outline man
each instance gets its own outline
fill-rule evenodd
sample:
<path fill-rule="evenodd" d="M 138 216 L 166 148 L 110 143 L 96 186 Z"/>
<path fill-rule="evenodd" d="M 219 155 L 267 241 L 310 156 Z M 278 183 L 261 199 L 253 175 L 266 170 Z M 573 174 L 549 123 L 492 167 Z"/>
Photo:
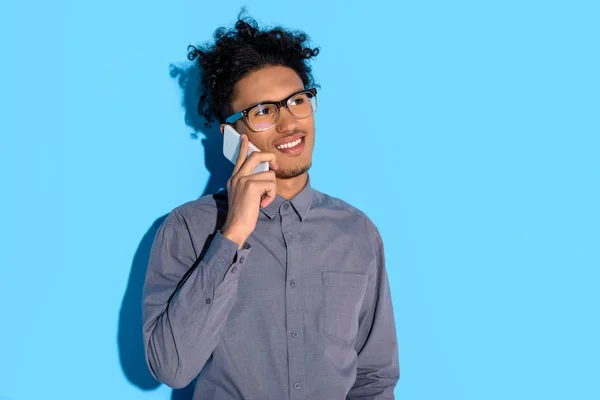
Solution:
<path fill-rule="evenodd" d="M 394 399 L 393 390 L 399 378 L 398 348 L 382 240 L 376 227 L 365 214 L 340 200 L 313 189 L 308 176 L 315 138 L 314 113 L 318 104 L 308 61 L 319 52 L 306 46 L 307 36 L 277 28 L 269 30 L 259 29 L 254 20 L 240 17 L 233 29 L 216 31 L 214 44 L 198 49 L 191 45 L 190 60 L 197 60 L 203 72 L 203 95 L 198 108 L 209 122 L 216 117 L 222 130 L 229 123 L 243 136 L 241 152 L 225 191 L 187 203 L 172 210 L 158 231 L 151 252 L 144 290 L 143 317 L 146 358 L 154 378 L 174 388 L 184 387 L 195 380 L 194 399 Z M 260 162 L 269 162 L 270 171 L 252 174 Z M 246 158 L 249 140 L 261 150 Z"/>

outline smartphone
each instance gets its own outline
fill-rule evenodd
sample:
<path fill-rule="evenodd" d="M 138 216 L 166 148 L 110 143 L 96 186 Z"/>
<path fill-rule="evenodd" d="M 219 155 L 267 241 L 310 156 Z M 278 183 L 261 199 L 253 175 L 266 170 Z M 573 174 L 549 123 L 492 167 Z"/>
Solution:
<path fill-rule="evenodd" d="M 241 136 L 231 125 L 227 124 L 224 129 L 223 148 L 223 155 L 235 165 L 237 161 L 241 145 Z M 261 162 L 254 171 L 254 173 L 269 171 L 269 162 Z M 254 145 L 250 141 L 247 156 L 256 151 L 261 151 Z"/>

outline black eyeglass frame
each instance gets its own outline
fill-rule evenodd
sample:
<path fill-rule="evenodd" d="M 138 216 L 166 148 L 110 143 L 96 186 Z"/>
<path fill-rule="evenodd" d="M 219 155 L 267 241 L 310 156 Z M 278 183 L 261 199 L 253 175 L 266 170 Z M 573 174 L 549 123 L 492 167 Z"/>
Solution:
<path fill-rule="evenodd" d="M 279 116 L 279 111 L 281 107 L 285 107 L 289 111 L 291 115 L 298 119 L 304 119 L 314 114 L 317 109 L 317 88 L 310 88 L 299 91 L 292 94 L 286 98 L 279 101 L 267 102 L 259 103 L 233 114 L 227 118 L 226 117 L 225 123 L 232 124 L 243 118 L 247 126 L 252 130 L 258 132 L 270 129 L 273 126 L 277 123 Z M 266 128 L 258 130 L 249 121 L 248 115 L 251 110 L 257 107 L 265 106 L 266 105 L 272 105 L 276 106 L 276 113 L 275 122 L 270 126 Z M 303 117 L 296 117 L 294 113 L 290 109 L 288 103 L 289 100 L 294 97 L 305 92 L 310 93 L 314 96 L 315 106 L 311 114 Z"/>

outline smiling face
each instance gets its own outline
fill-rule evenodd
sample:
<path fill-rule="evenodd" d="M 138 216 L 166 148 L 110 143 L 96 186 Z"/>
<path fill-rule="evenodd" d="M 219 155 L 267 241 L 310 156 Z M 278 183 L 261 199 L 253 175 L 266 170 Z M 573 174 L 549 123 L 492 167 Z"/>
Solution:
<path fill-rule="evenodd" d="M 276 125 L 264 131 L 256 132 L 250 129 L 243 120 L 238 120 L 233 127 L 241 134 L 247 134 L 250 141 L 262 151 L 274 153 L 279 167 L 276 173 L 277 178 L 288 179 L 300 176 L 308 171 L 311 165 L 315 134 L 314 115 L 297 120 L 285 107 L 281 107 Z M 294 70 L 281 66 L 268 66 L 251 73 L 237 82 L 234 89 L 234 98 L 231 105 L 234 113 L 267 101 L 278 101 L 305 89 L 302 80 Z"/>

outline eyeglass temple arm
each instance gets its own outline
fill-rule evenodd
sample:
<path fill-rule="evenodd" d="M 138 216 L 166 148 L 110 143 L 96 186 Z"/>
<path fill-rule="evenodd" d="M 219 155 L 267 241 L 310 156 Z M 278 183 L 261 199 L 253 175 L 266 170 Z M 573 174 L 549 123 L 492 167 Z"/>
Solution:
<path fill-rule="evenodd" d="M 227 123 L 233 123 L 242 118 L 243 114 L 243 110 L 239 112 L 234 114 L 229 117 L 224 121 Z"/>

